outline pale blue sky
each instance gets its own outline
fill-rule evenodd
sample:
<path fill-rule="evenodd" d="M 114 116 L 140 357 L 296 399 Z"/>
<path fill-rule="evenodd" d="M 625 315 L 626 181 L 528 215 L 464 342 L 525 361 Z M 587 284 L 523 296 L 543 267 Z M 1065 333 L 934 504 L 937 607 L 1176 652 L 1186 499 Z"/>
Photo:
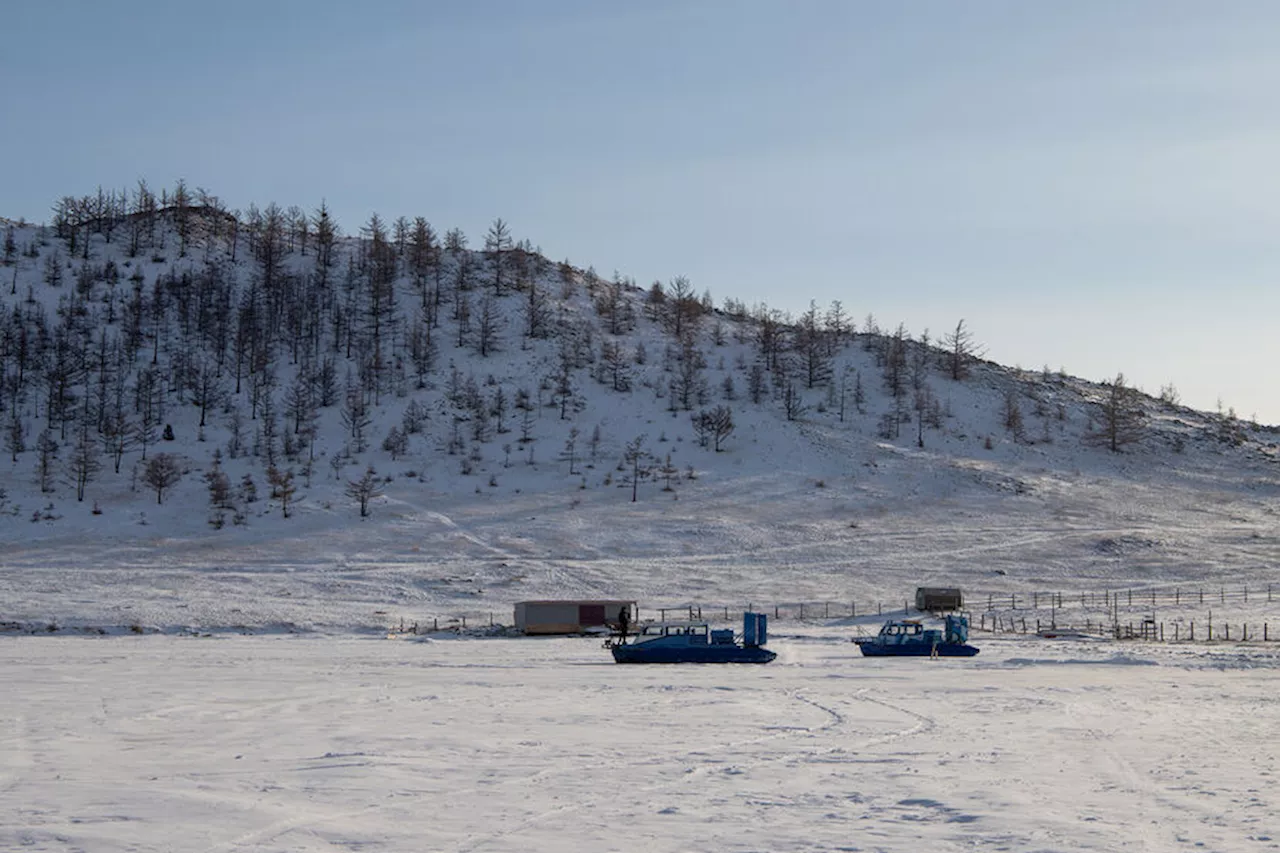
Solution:
<path fill-rule="evenodd" d="M 204 3 L 45 0 L 7 8 L 0 24 L 0 215 L 44 220 L 57 196 L 185 178 L 239 207 L 272 201 L 312 208 L 324 198 L 349 232 L 376 210 L 384 217 L 425 215 L 440 230 L 460 226 L 476 242 L 499 215 L 552 256 L 649 281 L 687 274 L 697 289 L 795 312 L 839 298 L 852 314 L 939 335 L 963 316 L 994 360 L 1102 379 L 1121 371 L 1151 392 L 1172 381 L 1187 402 L 1280 423 L 1280 338 L 1273 331 L 1280 309 L 1280 52 L 1280 3 L 1258 2 L 949 0 L 867 3 L 850 0 L 647 2 L 332 3 L 327 0 Z"/>

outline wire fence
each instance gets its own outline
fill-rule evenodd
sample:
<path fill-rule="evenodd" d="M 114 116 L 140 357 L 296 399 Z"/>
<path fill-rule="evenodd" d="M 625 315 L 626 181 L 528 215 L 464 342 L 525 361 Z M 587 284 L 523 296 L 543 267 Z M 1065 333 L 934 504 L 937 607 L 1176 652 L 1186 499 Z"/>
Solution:
<path fill-rule="evenodd" d="M 1260 586 L 1214 586 L 1139 588 L 1093 591 L 988 591 L 966 594 L 963 609 L 969 613 L 971 630 L 997 634 L 1084 634 L 1088 636 L 1168 642 L 1228 641 L 1235 642 L 1280 642 L 1280 584 Z M 732 623 L 740 619 L 743 611 L 765 612 L 777 624 L 817 624 L 874 617 L 907 617 L 920 614 L 910 597 L 897 601 L 875 600 L 712 603 L 675 603 L 663 606 L 636 606 L 636 622 L 698 621 Z M 390 630 L 406 633 L 458 630 L 514 631 L 512 610 L 459 612 L 410 620 L 403 619 Z M 1230 612 L 1248 608 L 1248 619 L 1215 617 L 1213 607 Z M 1268 606 L 1276 606 L 1277 631 L 1271 631 Z"/>

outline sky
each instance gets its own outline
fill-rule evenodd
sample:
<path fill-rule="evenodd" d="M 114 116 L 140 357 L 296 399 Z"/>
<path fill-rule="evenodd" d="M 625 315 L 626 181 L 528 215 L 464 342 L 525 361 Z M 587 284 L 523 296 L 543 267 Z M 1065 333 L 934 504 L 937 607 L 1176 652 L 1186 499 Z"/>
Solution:
<path fill-rule="evenodd" d="M 61 195 L 185 180 L 240 208 L 272 202 L 312 209 L 324 201 L 349 233 L 376 211 L 384 218 L 425 216 L 440 232 L 458 226 L 476 246 L 498 216 L 553 258 L 650 283 L 686 275 L 698 291 L 794 313 L 839 300 L 848 314 L 938 337 L 962 319 L 993 361 L 1102 379 L 1120 374 L 1151 393 L 1172 382 L 1185 403 L 1280 424 L 1280 394 L 1271 375 L 1279 361 L 1280 174 L 1270 162 L 1280 144 L 1280 57 L 1274 50 L 1280 7 L 1268 2 L 952 2 L 877 3 L 836 0 L 607 3 L 567 0 L 448 3 L 223 2 L 216 6 L 131 0 L 102 5 L 50 0 L 6 9 L 0 77 L 0 216 L 43 221 Z"/>

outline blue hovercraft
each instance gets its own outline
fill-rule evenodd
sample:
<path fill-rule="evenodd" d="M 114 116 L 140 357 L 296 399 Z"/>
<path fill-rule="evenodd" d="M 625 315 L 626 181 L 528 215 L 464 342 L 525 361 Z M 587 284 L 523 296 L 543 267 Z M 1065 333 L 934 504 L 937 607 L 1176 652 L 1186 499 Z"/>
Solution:
<path fill-rule="evenodd" d="M 767 641 L 767 617 L 763 614 L 745 612 L 743 618 L 743 638 L 741 643 L 736 642 L 733 629 L 710 629 L 706 623 L 657 623 L 644 626 L 629 642 L 625 633 L 616 640 L 612 639 L 607 642 L 616 663 L 767 663 L 775 659 L 776 653 L 763 647 Z"/>
<path fill-rule="evenodd" d="M 978 654 L 979 649 L 968 644 L 968 620 L 965 616 L 953 614 L 946 616 L 944 630 L 926 629 L 919 620 L 891 620 L 885 623 L 875 637 L 853 639 L 864 656 L 970 657 Z"/>

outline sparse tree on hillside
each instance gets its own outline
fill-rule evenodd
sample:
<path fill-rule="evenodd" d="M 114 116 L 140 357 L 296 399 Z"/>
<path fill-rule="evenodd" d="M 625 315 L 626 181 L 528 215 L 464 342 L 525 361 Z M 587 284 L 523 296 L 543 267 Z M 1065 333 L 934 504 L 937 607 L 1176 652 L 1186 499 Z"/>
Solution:
<path fill-rule="evenodd" d="M 200 358 L 195 366 L 192 384 L 193 401 L 200 409 L 199 427 L 205 427 L 208 412 L 221 403 L 226 393 L 224 383 L 219 366 L 208 358 Z"/>
<path fill-rule="evenodd" d="M 706 383 L 702 372 L 706 365 L 705 358 L 701 350 L 694 346 L 691 334 L 683 341 L 678 358 L 675 375 L 670 384 L 671 403 L 673 412 L 677 408 L 691 412 L 695 404 L 703 402 L 706 395 Z"/>
<path fill-rule="evenodd" d="M 958 323 L 954 331 L 943 336 L 943 345 L 947 351 L 947 363 L 950 377 L 957 381 L 964 379 L 968 374 L 968 369 L 971 362 L 980 356 L 981 352 L 974 340 L 972 333 L 965 327 L 965 322 L 962 318 Z"/>
<path fill-rule="evenodd" d="M 497 297 L 504 296 L 507 284 L 507 269 L 509 262 L 509 255 L 513 247 L 513 239 L 509 228 L 502 218 L 494 220 L 485 238 L 485 253 L 488 259 L 492 273 L 493 294 Z"/>
<path fill-rule="evenodd" d="M 356 453 L 362 453 L 368 447 L 367 431 L 372 422 L 373 418 L 365 401 L 364 396 L 358 388 L 353 386 L 348 388 L 345 403 L 341 413 L 342 422 L 351 439 L 352 450 Z"/>
<path fill-rule="evenodd" d="M 648 473 L 643 464 L 647 454 L 643 447 L 647 436 L 643 434 L 637 436 L 625 446 L 624 459 L 627 465 L 631 468 L 632 502 L 636 502 L 638 495 L 638 484 L 642 476 Z"/>
<path fill-rule="evenodd" d="M 408 446 L 408 437 L 402 430 L 392 425 L 383 441 L 382 445 L 382 449 L 390 455 L 393 461 L 407 452 Z"/>
<path fill-rule="evenodd" d="M 1140 441 L 1145 437 L 1147 430 L 1145 413 L 1142 408 L 1140 396 L 1136 390 L 1127 386 L 1122 373 L 1117 375 L 1114 381 L 1104 384 L 1106 395 L 1100 405 L 1101 429 L 1090 437 L 1092 443 L 1104 445 L 1113 453 L 1120 453 L 1126 446 Z"/>
<path fill-rule="evenodd" d="M 54 467 L 57 457 L 59 446 L 49 429 L 44 429 L 37 438 L 36 450 L 38 455 L 37 462 L 37 472 L 41 492 L 46 494 L 53 491 L 54 473 Z"/>
<path fill-rule="evenodd" d="M 25 422 L 20 408 L 15 405 L 10 408 L 9 417 L 5 429 L 5 450 L 11 454 L 11 462 L 17 463 L 18 455 L 26 450 L 25 438 L 26 434 Z"/>
<path fill-rule="evenodd" d="M 429 410 L 417 400 L 411 400 L 406 406 L 402 416 L 401 426 L 405 435 L 413 435 L 421 433 L 429 420 Z"/>
<path fill-rule="evenodd" d="M 702 313 L 702 304 L 696 296 L 693 287 L 685 276 L 677 276 L 671 282 L 665 293 L 667 331 L 678 341 L 686 341 L 696 330 L 698 321 Z"/>
<path fill-rule="evenodd" d="M 809 308 L 800 318 L 795 331 L 794 348 L 799 355 L 807 388 L 811 389 L 829 381 L 831 374 L 831 366 L 827 336 L 820 323 L 816 302 L 811 301 Z"/>
<path fill-rule="evenodd" d="M 618 392 L 625 392 L 631 390 L 631 384 L 629 368 L 630 360 L 625 353 L 622 343 L 606 338 L 601 341 L 600 357 L 598 363 L 599 379 L 609 384 L 612 390 Z"/>
<path fill-rule="evenodd" d="M 162 504 L 165 491 L 176 485 L 182 479 L 182 470 L 180 462 L 175 455 L 167 453 L 157 453 L 148 460 L 144 469 L 143 482 L 148 486 L 156 491 L 158 504 Z"/>
<path fill-rule="evenodd" d="M 793 421 L 803 416 L 808 411 L 808 406 L 804 402 L 802 393 L 796 386 L 796 382 L 786 378 L 783 382 L 781 393 L 785 416 L 788 421 Z"/>
<path fill-rule="evenodd" d="M 14 265 L 17 255 L 17 246 L 15 236 L 15 232 L 13 224 L 6 225 L 3 247 L 3 266 L 10 266 Z"/>
<path fill-rule="evenodd" d="M 610 335 L 617 336 L 624 334 L 632 328 L 631 304 L 627 297 L 627 284 L 616 272 L 612 281 L 601 288 L 600 296 L 595 302 L 595 308 L 605 322 L 605 329 Z"/>
<path fill-rule="evenodd" d="M 296 492 L 296 486 L 294 482 L 294 473 L 292 469 L 281 471 L 272 465 L 267 471 L 267 478 L 272 490 L 272 496 L 280 501 L 283 518 L 289 518 L 291 502 Z"/>
<path fill-rule="evenodd" d="M 1004 427 L 1017 442 L 1022 443 L 1025 439 L 1025 424 L 1018 396 L 1018 392 L 1014 389 L 1010 389 L 1005 392 L 1002 405 L 1001 416 Z"/>
<path fill-rule="evenodd" d="M 840 300 L 833 300 L 830 305 L 826 314 L 824 325 L 829 357 L 834 355 L 843 345 L 852 332 L 852 325 Z"/>
<path fill-rule="evenodd" d="M 369 505 L 372 499 L 382 496 L 375 470 L 370 465 L 359 480 L 348 481 L 345 491 L 347 496 L 357 501 L 360 509 L 360 517 L 367 517 L 369 513 Z"/>
<path fill-rule="evenodd" d="M 220 454 L 215 454 L 213 464 L 204 477 L 208 488 L 210 504 L 214 510 L 225 510 L 234 508 L 230 479 L 220 465 Z"/>
<path fill-rule="evenodd" d="M 706 412 L 706 417 L 713 442 L 714 452 L 721 452 L 723 441 L 729 437 L 735 430 L 735 425 L 730 407 L 721 404 Z"/>
<path fill-rule="evenodd" d="M 474 339 L 475 351 L 483 358 L 500 349 L 501 316 L 500 311 L 493 296 L 486 293 L 481 299 L 475 329 Z"/>
<path fill-rule="evenodd" d="M 88 424 L 82 424 L 68 460 L 68 475 L 76 489 L 77 501 L 83 502 L 87 485 L 101 469 L 97 445 L 89 429 Z"/>
<path fill-rule="evenodd" d="M 324 200 L 313 216 L 314 241 L 316 246 L 316 268 L 322 284 L 327 282 L 328 271 L 334 262 L 333 251 L 337 238 L 337 228 L 330 215 L 326 205 Z"/>
<path fill-rule="evenodd" d="M 170 205 L 173 211 L 173 220 L 179 240 L 179 257 L 186 257 L 191 234 L 192 216 L 191 210 L 192 196 L 184 180 L 180 178 L 177 182 L 170 200 Z"/>
<path fill-rule="evenodd" d="M 496 432 L 501 435 L 509 432 L 509 428 L 506 424 L 506 418 L 509 412 L 509 404 L 503 386 L 498 386 L 494 392 L 490 406 L 489 411 L 494 419 Z"/>
<path fill-rule="evenodd" d="M 577 474 L 576 467 L 577 454 L 576 456 L 577 443 L 580 433 L 578 427 L 571 427 L 568 434 L 565 445 L 565 457 L 569 463 L 569 472 L 572 476 Z"/>
<path fill-rule="evenodd" d="M 899 324 L 893 335 L 887 339 L 882 363 L 884 387 L 895 399 L 900 397 L 906 392 L 908 375 L 908 349 L 911 340 L 904 324 Z"/>
<path fill-rule="evenodd" d="M 786 319 L 782 313 L 762 305 L 755 313 L 756 342 L 760 359 L 765 369 L 774 371 L 778 368 L 786 343 L 784 324 Z"/>
<path fill-rule="evenodd" d="M 760 362 L 754 362 L 751 367 L 748 378 L 748 390 L 749 396 L 753 404 L 759 405 L 763 400 L 768 388 L 766 380 L 764 367 Z"/>
<path fill-rule="evenodd" d="M 47 285 L 52 288 L 59 288 L 63 282 L 63 264 L 60 252 L 56 249 L 47 256 L 45 261 L 44 280 Z"/>
<path fill-rule="evenodd" d="M 526 289 L 526 296 L 523 307 L 524 317 L 524 337 L 533 340 L 546 338 L 552 334 L 552 313 L 549 299 L 544 289 L 534 280 L 529 280 Z"/>

